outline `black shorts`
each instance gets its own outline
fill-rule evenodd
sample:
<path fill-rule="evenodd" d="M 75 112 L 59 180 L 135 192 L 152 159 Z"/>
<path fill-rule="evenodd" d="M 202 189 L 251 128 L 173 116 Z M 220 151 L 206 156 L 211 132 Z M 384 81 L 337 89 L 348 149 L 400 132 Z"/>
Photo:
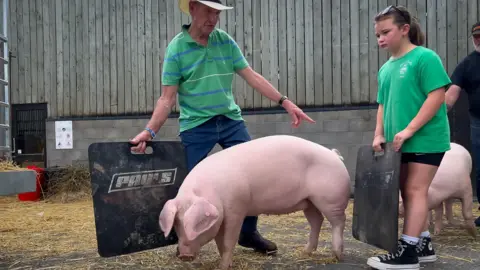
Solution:
<path fill-rule="evenodd" d="M 438 167 L 440 164 L 444 156 L 445 152 L 441 152 L 443 153 L 402 153 L 401 163 L 408 163 L 412 162 L 419 163 L 436 166 Z"/>

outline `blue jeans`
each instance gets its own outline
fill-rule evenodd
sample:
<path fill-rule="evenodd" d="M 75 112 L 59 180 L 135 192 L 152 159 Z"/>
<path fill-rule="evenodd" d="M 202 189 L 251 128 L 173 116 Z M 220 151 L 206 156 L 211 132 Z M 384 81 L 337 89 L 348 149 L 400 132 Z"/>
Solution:
<path fill-rule="evenodd" d="M 236 121 L 222 115 L 213 118 L 199 126 L 180 133 L 182 143 L 185 148 L 188 171 L 191 171 L 198 163 L 204 159 L 217 143 L 224 149 L 251 140 L 251 138 L 243 121 Z M 242 233 L 254 233 L 257 229 L 257 225 L 258 217 L 254 216 L 245 217 L 242 227 Z"/>
<path fill-rule="evenodd" d="M 475 170 L 476 176 L 476 187 L 477 199 L 479 203 L 480 201 L 480 119 L 472 116 L 470 117 L 471 137 L 471 144 Z"/>

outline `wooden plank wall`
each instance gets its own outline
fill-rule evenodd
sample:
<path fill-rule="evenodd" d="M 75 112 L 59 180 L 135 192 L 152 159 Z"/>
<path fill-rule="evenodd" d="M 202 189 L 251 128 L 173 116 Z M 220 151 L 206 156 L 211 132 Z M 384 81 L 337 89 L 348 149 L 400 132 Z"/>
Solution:
<path fill-rule="evenodd" d="M 10 2 L 10 16 L 9 27 L 10 49 L 16 57 L 12 61 L 12 103 L 28 103 L 49 102 L 49 117 L 98 115 L 142 114 L 151 112 L 161 92 L 161 70 L 165 47 L 180 29 L 181 23 L 188 23 L 189 18 L 178 10 L 175 0 L 16 0 Z M 235 9 L 222 13 L 219 27 L 229 32 L 238 42 L 250 64 L 276 87 L 301 106 L 353 105 L 374 103 L 376 98 L 377 70 L 387 60 L 388 54 L 378 50 L 373 27 L 373 18 L 377 12 L 392 4 L 404 5 L 417 15 L 428 39 L 428 46 L 439 53 L 449 73 L 453 71 L 456 64 L 473 49 L 468 36 L 471 25 L 479 19 L 480 0 L 339 0 L 224 0 L 227 4 L 234 5 Z M 267 108 L 275 105 L 254 91 L 237 76 L 233 84 L 236 100 L 242 108 Z"/>

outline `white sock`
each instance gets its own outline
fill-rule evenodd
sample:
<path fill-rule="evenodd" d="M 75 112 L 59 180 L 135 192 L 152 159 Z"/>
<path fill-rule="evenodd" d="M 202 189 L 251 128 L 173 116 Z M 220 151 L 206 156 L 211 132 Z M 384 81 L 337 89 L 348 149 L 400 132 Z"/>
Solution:
<path fill-rule="evenodd" d="M 420 234 L 420 238 L 426 238 L 430 237 L 430 234 L 428 230 L 426 231 L 425 231 Z"/>
<path fill-rule="evenodd" d="M 408 236 L 404 234 L 402 234 L 401 239 L 408 243 L 412 245 L 416 245 L 419 241 L 419 238 L 415 237 Z"/>

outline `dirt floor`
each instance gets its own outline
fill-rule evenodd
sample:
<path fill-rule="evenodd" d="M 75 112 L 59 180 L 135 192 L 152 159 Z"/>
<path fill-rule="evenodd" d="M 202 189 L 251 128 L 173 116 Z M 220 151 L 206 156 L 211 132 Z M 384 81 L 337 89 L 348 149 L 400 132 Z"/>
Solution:
<path fill-rule="evenodd" d="M 0 269 L 214 269 L 219 260 L 217 250 L 213 242 L 204 247 L 199 258 L 191 263 L 183 263 L 175 258 L 175 246 L 113 258 L 100 258 L 96 250 L 96 241 L 92 202 L 87 200 L 65 204 L 44 202 L 20 202 L 14 197 L 0 197 Z M 261 216 L 258 229 L 267 237 L 276 242 L 279 248 L 279 254 L 273 257 L 267 257 L 255 254 L 250 251 L 237 246 L 234 259 L 234 269 L 367 269 L 366 260 L 370 256 L 382 253 L 382 251 L 357 241 L 351 235 L 351 215 L 353 205 L 351 201 L 348 210 L 348 223 L 345 230 L 345 260 L 337 263 L 330 252 L 330 223 L 326 220 L 321 232 L 319 249 L 311 256 L 302 255 L 302 250 L 308 236 L 309 226 L 301 212 L 282 216 Z M 436 263 L 429 265 L 422 265 L 423 269 L 480 269 L 480 241 L 474 241 L 463 229 L 446 226 L 440 235 L 434 236 L 434 243 L 439 259 Z M 462 221 L 458 203 L 455 207 L 455 219 Z M 480 212 L 475 209 L 473 215 L 478 216 Z"/>

